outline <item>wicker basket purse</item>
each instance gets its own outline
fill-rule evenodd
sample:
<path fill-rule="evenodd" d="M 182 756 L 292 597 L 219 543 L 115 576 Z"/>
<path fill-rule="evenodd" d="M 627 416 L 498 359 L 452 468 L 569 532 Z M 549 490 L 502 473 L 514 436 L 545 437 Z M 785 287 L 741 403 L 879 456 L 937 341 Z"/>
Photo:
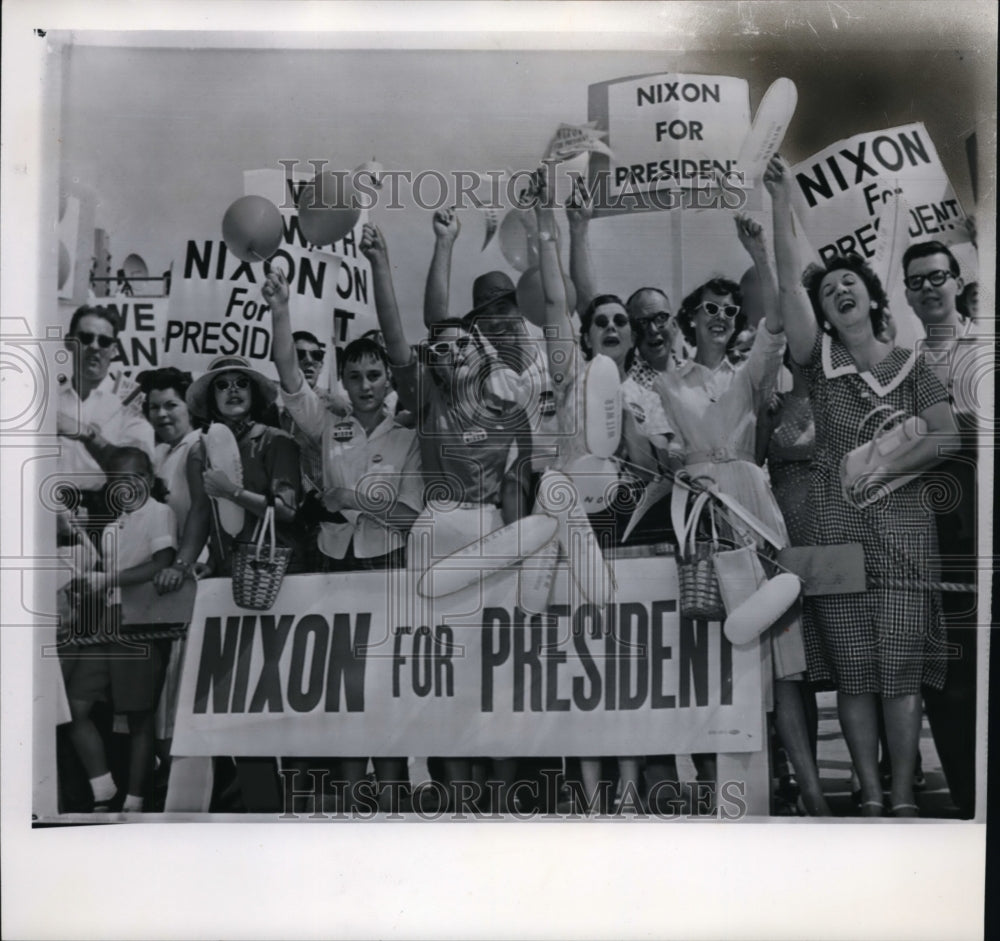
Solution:
<path fill-rule="evenodd" d="M 256 542 L 237 543 L 233 551 L 232 568 L 232 590 L 234 602 L 240 607 L 258 610 L 269 610 L 273 605 L 279 592 L 292 552 L 291 548 L 277 545 L 275 530 L 273 497 L 269 496 L 265 514 L 258 526 Z"/>

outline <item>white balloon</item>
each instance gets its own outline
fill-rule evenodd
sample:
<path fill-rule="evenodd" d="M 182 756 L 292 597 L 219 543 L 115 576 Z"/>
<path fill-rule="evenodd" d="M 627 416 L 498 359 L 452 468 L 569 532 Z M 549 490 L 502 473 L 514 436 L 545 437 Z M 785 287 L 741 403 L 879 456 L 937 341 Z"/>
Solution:
<path fill-rule="evenodd" d="M 765 630 L 776 622 L 791 606 L 800 595 L 802 583 L 798 576 L 790 573 L 783 573 L 766 582 L 753 594 L 728 615 L 724 625 L 724 634 L 733 645 L 745 644 L 755 639 Z"/>

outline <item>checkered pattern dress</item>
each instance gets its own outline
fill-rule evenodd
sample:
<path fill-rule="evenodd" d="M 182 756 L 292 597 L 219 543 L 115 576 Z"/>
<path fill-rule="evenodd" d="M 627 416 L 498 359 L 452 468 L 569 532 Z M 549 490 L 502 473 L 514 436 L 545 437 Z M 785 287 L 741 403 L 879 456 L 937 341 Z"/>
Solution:
<path fill-rule="evenodd" d="M 846 349 L 836 339 L 820 334 L 806 370 L 816 428 L 816 443 L 810 499 L 813 516 L 809 523 L 807 544 L 862 543 L 869 588 L 863 593 L 806 598 L 805 637 L 810 679 L 849 694 L 876 693 L 886 698 L 920 693 L 922 684 L 938 689 L 943 686 L 946 667 L 939 594 L 924 588 L 897 589 L 872 586 L 874 579 L 900 579 L 927 582 L 937 553 L 935 520 L 923 494 L 920 477 L 860 511 L 848 503 L 842 494 L 839 469 L 843 455 L 870 438 L 880 422 L 874 417 L 861 428 L 871 410 L 883 404 L 915 416 L 934 404 L 948 401 L 946 391 L 924 360 L 912 351 L 898 347 L 867 373 L 859 373 Z"/>

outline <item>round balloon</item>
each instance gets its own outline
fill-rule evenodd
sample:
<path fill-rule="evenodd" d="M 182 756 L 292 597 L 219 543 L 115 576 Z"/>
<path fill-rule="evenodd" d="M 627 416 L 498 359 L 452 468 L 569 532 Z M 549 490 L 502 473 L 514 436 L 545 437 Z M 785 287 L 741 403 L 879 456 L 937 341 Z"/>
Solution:
<path fill-rule="evenodd" d="M 519 310 L 523 316 L 537 326 L 542 327 L 545 323 L 545 303 L 540 271 L 538 267 L 531 267 L 521 275 L 516 288 L 516 297 Z M 567 313 L 574 311 L 576 307 L 576 292 L 572 280 L 564 273 L 564 281 L 567 303 Z"/>
<path fill-rule="evenodd" d="M 298 207 L 298 217 L 301 230 L 306 239 L 313 245 L 331 245 L 352 231 L 360 217 L 360 209 L 353 207 L 355 193 L 347 174 L 325 171 L 315 177 L 310 185 L 303 188 Z"/>
<path fill-rule="evenodd" d="M 252 195 L 239 198 L 227 209 L 222 222 L 222 237 L 229 251 L 242 261 L 253 262 L 266 260 L 279 248 L 283 237 L 283 227 L 280 212 L 272 202 L 261 196 Z"/>
<path fill-rule="evenodd" d="M 499 245 L 506 260 L 515 270 L 523 272 L 529 268 L 530 260 L 527 232 L 521 221 L 520 215 L 527 210 L 513 208 L 507 212 L 500 224 L 498 235 Z"/>

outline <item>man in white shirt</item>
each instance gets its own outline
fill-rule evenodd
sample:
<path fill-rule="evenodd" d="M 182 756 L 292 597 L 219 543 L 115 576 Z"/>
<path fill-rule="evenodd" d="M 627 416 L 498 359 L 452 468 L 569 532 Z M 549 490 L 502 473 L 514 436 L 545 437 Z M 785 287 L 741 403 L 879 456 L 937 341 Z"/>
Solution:
<path fill-rule="evenodd" d="M 101 496 L 106 480 L 105 468 L 117 449 L 127 446 L 142 448 L 152 459 L 154 448 L 154 430 L 142 413 L 138 388 L 123 376 L 110 371 L 111 362 L 117 349 L 118 320 L 115 312 L 110 308 L 83 306 L 74 311 L 65 344 L 73 355 L 73 377 L 59 377 L 57 432 L 62 440 L 58 467 L 80 494 L 80 505 L 93 517 L 107 516 Z"/>

